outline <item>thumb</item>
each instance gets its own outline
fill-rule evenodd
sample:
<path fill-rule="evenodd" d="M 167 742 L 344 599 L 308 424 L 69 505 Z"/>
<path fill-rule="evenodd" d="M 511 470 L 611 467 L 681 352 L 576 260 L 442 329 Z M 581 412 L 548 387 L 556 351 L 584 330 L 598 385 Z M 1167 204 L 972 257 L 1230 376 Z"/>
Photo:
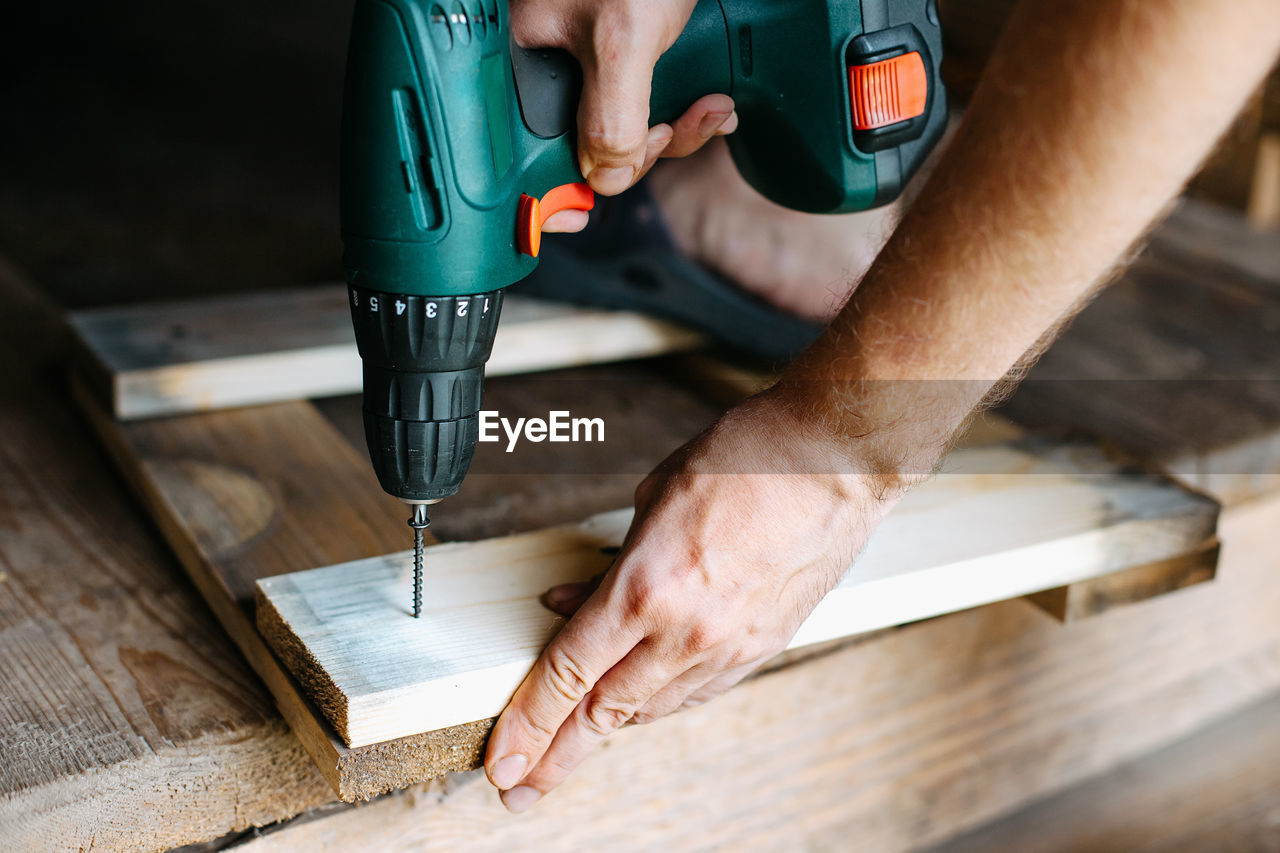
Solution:
<path fill-rule="evenodd" d="M 619 194 L 637 180 L 646 164 L 650 148 L 649 108 L 653 69 L 664 48 L 656 33 L 638 31 L 628 27 L 601 27 L 598 22 L 594 35 L 592 56 L 583 58 L 583 91 L 578 113 L 580 169 L 594 190 L 604 195 Z M 656 146 L 671 138 L 665 127 L 653 141 Z"/>

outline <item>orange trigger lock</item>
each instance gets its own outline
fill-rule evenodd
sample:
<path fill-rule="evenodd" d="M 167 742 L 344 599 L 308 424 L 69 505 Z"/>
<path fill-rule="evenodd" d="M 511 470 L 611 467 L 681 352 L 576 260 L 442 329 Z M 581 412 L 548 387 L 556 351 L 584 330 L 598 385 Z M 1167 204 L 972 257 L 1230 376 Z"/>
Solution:
<path fill-rule="evenodd" d="M 516 227 L 516 247 L 522 253 L 535 257 L 539 254 L 542 229 L 546 221 L 557 212 L 570 209 L 588 211 L 594 207 L 594 193 L 587 183 L 570 183 L 550 189 L 540 200 L 523 193 L 519 200 Z"/>

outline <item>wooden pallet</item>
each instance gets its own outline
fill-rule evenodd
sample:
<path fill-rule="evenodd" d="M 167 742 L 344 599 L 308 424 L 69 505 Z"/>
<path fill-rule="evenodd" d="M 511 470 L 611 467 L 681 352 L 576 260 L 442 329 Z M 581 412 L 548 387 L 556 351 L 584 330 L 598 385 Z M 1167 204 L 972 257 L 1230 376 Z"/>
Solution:
<path fill-rule="evenodd" d="M 366 797 L 453 770 L 475 767 L 489 722 L 485 720 L 353 748 L 344 745 L 265 643 L 253 623 L 254 582 L 262 578 L 386 554 L 404 543 L 403 509 L 378 489 L 366 462 L 308 403 L 286 403 L 190 416 L 121 423 L 108 416 L 84 391 L 80 399 L 117 462 L 129 478 L 220 621 L 270 689 L 285 716 L 343 799 Z M 1133 507 L 1138 517 L 1147 512 L 1154 527 L 1140 524 L 1136 534 L 1125 524 L 1134 517 L 1119 514 L 1112 538 L 1098 519 L 1091 523 L 1105 532 L 1049 526 L 1048 534 L 1027 544 L 1070 542 L 1073 535 L 1099 538 L 1091 547 L 1106 556 L 1085 564 L 1086 575 L 1064 574 L 1057 563 L 1033 582 L 955 598 L 949 603 L 931 603 L 926 610 L 903 609 L 896 618 L 903 621 L 1036 590 L 1197 550 L 1213 530 L 1213 503 L 1149 479 L 1154 504 Z M 1042 522 L 1053 522 L 1051 508 L 1041 515 Z M 938 486 L 939 498 L 946 498 L 946 486 Z"/>

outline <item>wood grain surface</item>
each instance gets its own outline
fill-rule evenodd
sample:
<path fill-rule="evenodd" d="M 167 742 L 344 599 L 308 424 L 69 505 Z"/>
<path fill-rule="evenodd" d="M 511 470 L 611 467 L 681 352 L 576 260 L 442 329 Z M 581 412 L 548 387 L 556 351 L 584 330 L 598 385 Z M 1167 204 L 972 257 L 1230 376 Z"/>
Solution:
<path fill-rule="evenodd" d="M 67 393 L 59 359 L 64 333 L 53 310 L 9 267 L 0 261 L 0 354 L 12 368 L 0 371 L 0 585 L 0 846 L 8 850 L 162 849 L 278 821 L 332 799 L 331 789 L 273 706 L 271 696 L 251 672 L 105 459 Z"/>
<path fill-rule="evenodd" d="M 930 849 L 930 853 L 1054 853 L 1065 850 L 1222 851 L 1272 851 L 1280 848 L 1280 692 L 1272 695 L 1182 741 L 1122 765 L 1100 777 L 1090 779 L 969 834 Z"/>
<path fill-rule="evenodd" d="M 472 543 L 440 545 L 426 551 L 426 606 L 421 620 L 411 618 L 407 595 L 413 570 L 410 551 L 258 580 L 257 626 L 349 746 L 363 746 L 497 715 L 563 621 L 540 604 L 539 595 L 556 584 L 585 580 L 607 568 L 631 521 L 630 509 L 594 517 L 580 524 Z M 882 523 L 850 571 L 801 626 L 789 648 L 793 649 L 1091 579 L 1196 552 L 1213 536 L 1217 505 L 1157 476 L 1121 470 L 1092 447 L 1029 441 L 955 450 L 944 464 L 943 472 L 909 494 Z"/>

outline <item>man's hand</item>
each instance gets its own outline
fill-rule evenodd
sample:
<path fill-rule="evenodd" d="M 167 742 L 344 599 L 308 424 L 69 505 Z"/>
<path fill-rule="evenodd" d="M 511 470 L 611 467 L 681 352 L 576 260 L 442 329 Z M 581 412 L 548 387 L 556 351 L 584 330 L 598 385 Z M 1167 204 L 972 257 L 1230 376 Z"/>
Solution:
<path fill-rule="evenodd" d="M 510 810 L 523 811 L 561 783 L 606 736 L 629 721 L 646 722 L 717 696 L 785 647 L 806 616 L 841 577 L 893 500 L 856 472 L 847 452 L 802 419 L 776 394 L 764 394 L 729 412 L 712 428 L 663 463 L 636 491 L 637 514 L 618 558 L 595 591 L 584 583 L 559 587 L 548 594 L 549 603 L 572 618 L 539 659 L 494 728 L 484 767 Z"/>
<path fill-rule="evenodd" d="M 690 155 L 715 135 L 733 132 L 737 123 L 733 100 L 725 94 L 709 94 L 695 102 L 676 122 L 649 127 L 649 105 L 653 70 L 660 56 L 677 40 L 690 16 L 696 0 L 513 0 L 510 7 L 511 24 L 517 41 L 523 46 L 562 48 L 573 54 L 582 67 L 584 85 L 578 113 L 580 170 L 595 191 L 605 195 L 618 195 L 642 177 L 661 156 L 676 157 Z M 549 218 L 544 231 L 576 231 L 586 226 L 586 213 L 566 210 Z"/>

